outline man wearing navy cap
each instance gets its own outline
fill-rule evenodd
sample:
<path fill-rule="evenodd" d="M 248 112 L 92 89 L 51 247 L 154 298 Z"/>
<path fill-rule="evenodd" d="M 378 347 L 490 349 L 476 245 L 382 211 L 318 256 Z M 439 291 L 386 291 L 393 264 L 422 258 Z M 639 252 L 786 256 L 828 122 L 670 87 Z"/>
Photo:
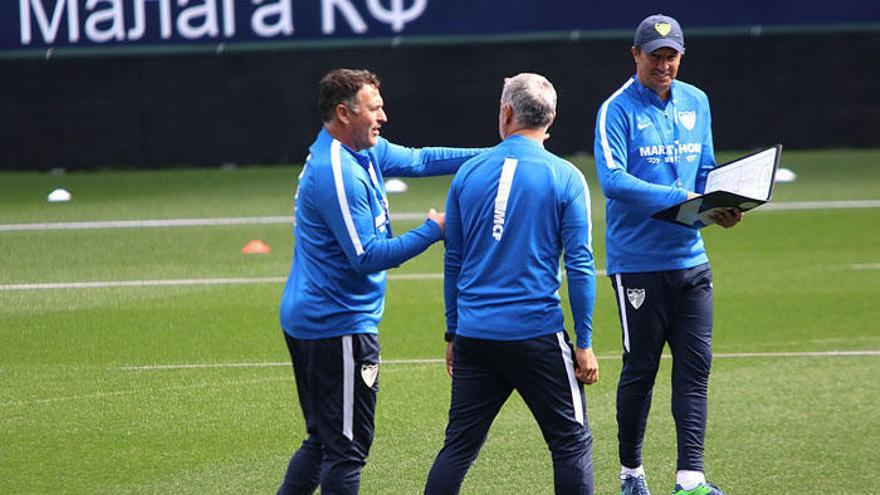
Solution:
<path fill-rule="evenodd" d="M 672 407 L 676 428 L 678 452 L 675 495 L 723 495 L 722 491 L 705 480 L 703 458 L 711 352 L 713 297 L 712 274 L 700 231 L 650 218 L 651 214 L 703 193 L 708 172 L 716 166 L 708 98 L 702 90 L 676 79 L 684 50 L 684 35 L 677 20 L 660 14 L 645 18 L 637 28 L 631 50 L 637 72 L 602 104 L 597 118 L 594 149 L 599 181 L 606 198 L 606 244 L 607 270 L 615 292 L 622 327 L 623 361 L 617 396 L 618 443 L 621 466 L 621 495 L 650 495 L 642 462 L 642 448 L 656 375 L 664 345 L 668 344 L 673 357 L 672 382 Z M 720 211 L 712 219 L 726 229 L 735 225 L 743 218 L 739 211 Z"/>

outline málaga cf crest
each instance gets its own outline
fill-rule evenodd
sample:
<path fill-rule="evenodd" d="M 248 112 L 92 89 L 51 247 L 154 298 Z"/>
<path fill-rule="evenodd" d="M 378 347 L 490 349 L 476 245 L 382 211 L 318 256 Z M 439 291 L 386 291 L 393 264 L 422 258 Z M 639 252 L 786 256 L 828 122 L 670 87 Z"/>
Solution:
<path fill-rule="evenodd" d="M 376 380 L 378 375 L 379 368 L 379 364 L 363 364 L 361 368 L 361 376 L 364 382 L 368 387 L 372 387 Z"/>
<path fill-rule="evenodd" d="M 667 23 L 655 23 L 655 29 L 661 36 L 665 37 L 671 30 L 671 24 Z"/>
<path fill-rule="evenodd" d="M 678 118 L 682 125 L 689 131 L 693 130 L 696 120 L 696 115 L 695 111 L 678 111 Z"/>
<path fill-rule="evenodd" d="M 634 309 L 638 310 L 643 303 L 645 299 L 645 289 L 627 289 L 627 297 L 630 303 Z"/>

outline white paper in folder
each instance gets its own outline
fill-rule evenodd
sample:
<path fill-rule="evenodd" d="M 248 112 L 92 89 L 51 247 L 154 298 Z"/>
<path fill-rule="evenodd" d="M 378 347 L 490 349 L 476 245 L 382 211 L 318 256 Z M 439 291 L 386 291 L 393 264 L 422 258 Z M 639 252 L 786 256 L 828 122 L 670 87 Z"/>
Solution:
<path fill-rule="evenodd" d="M 777 158 L 778 150 L 774 147 L 711 170 L 708 175 L 704 195 L 716 191 L 725 191 L 749 198 L 766 201 L 770 198 L 773 182 L 773 177 Z"/>

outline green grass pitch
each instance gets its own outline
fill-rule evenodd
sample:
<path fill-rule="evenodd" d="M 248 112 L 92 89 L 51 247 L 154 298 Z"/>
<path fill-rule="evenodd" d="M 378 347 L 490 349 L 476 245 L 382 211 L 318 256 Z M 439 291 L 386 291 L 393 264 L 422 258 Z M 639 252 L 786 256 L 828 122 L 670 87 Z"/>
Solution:
<path fill-rule="evenodd" d="M 283 283 L 270 281 L 287 275 L 293 242 L 288 224 L 24 231 L 0 231 L 0 285 L 72 282 L 266 277 L 269 281 L 251 284 L 27 290 L 0 290 L 0 494 L 273 494 L 304 432 L 288 358 L 276 317 Z M 880 439 L 880 386 L 880 208 L 819 208 L 800 210 L 757 209 L 732 231 L 713 227 L 704 230 L 715 274 L 716 314 L 706 473 L 731 495 L 766 493 L 877 494 L 874 471 Z M 62 174 L 0 173 L 0 224 L 80 221 L 289 215 L 299 167 L 254 167 L 231 170 L 108 171 Z M 443 308 L 441 279 L 391 279 L 381 337 L 383 352 L 375 442 L 361 483 L 364 494 L 418 494 L 442 440 L 449 398 L 449 382 L 442 364 L 405 361 L 443 358 Z M 465 494 L 552 494 L 551 462 L 539 431 L 523 403 L 515 395 L 502 411 L 462 489 Z M 773 202 L 880 200 L 880 150 L 784 151 L 782 164 L 799 174 L 797 182 L 777 185 Z M 588 416 L 594 435 L 596 494 L 617 493 L 615 390 L 620 364 L 620 334 L 610 282 L 600 276 L 593 341 L 600 360 L 600 383 L 587 388 Z M 675 446 L 669 399 L 669 361 L 663 361 L 646 439 L 645 463 L 654 493 L 670 493 L 674 482 Z M 391 197 L 392 212 L 420 212 L 443 207 L 449 178 L 409 180 L 410 192 Z M 592 191 L 597 267 L 604 268 L 604 207 L 590 157 L 572 158 L 586 173 Z M 442 243 L 390 274 L 441 274 Z M 274 249 L 270 254 L 244 256 L 239 250 L 250 239 L 263 239 Z M 75 199 L 67 204 L 47 204 L 46 195 L 57 186 L 70 189 Z M 807 355 L 832 351 L 862 351 L 860 355 Z M 413 228 L 415 221 L 396 221 L 397 232 Z M 183 368 L 140 368 L 154 365 L 197 365 Z"/>

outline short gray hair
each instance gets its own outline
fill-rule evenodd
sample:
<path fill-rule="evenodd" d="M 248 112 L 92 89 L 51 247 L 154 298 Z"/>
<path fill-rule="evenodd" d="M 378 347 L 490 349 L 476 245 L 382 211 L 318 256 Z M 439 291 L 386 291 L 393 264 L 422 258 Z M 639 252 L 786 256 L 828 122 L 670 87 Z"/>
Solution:
<path fill-rule="evenodd" d="M 505 79 L 501 99 L 501 105 L 510 104 L 513 111 L 514 119 L 520 124 L 530 129 L 536 129 L 544 127 L 551 123 L 556 114 L 557 94 L 552 84 L 542 75 L 531 73 L 521 73 L 515 76 Z"/>

